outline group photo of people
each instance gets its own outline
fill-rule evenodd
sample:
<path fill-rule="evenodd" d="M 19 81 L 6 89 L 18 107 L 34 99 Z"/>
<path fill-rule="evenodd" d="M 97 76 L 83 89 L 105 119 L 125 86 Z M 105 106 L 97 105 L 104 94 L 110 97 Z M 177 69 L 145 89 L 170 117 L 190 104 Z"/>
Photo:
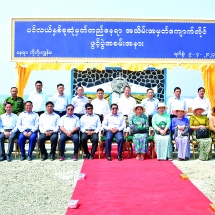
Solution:
<path fill-rule="evenodd" d="M 180 161 L 190 159 L 190 147 L 191 141 L 195 143 L 195 146 L 198 150 L 200 160 L 208 160 L 212 158 L 212 146 L 215 129 L 215 107 L 211 108 L 210 101 L 204 95 L 206 90 L 202 87 L 198 88 L 198 96 L 193 99 L 191 110 L 188 112 L 187 104 L 185 99 L 181 97 L 181 91 L 180 87 L 175 87 L 173 93 L 175 94 L 167 100 L 167 104 L 157 99 L 153 89 L 148 88 L 146 92 L 147 97 L 138 104 L 135 99 L 131 96 L 131 86 L 125 86 L 123 95 L 119 99 L 117 103 L 109 104 L 104 97 L 104 89 L 98 88 L 96 93 L 98 97 L 90 101 L 84 94 L 84 87 L 80 86 L 76 87 L 76 95 L 70 100 L 68 96 L 64 93 L 64 84 L 57 84 L 57 93 L 50 98 L 42 91 L 43 83 L 40 81 L 35 81 L 35 91 L 30 93 L 27 102 L 18 96 L 18 88 L 12 87 L 10 91 L 11 95 L 4 100 L 4 113 L 0 117 L 0 126 L 1 130 L 0 139 L 0 161 L 11 161 L 15 142 L 20 151 L 20 161 L 26 160 L 31 161 L 33 152 L 37 143 L 42 162 L 49 158 L 52 161 L 57 158 L 62 162 L 65 158 L 65 146 L 67 140 L 71 140 L 74 144 L 74 152 L 72 158 L 76 162 L 79 158 L 79 150 L 82 150 L 83 158 L 93 160 L 98 149 L 100 139 L 101 135 L 105 137 L 104 146 L 105 153 L 108 161 L 112 161 L 113 157 L 111 152 L 113 142 L 117 143 L 117 159 L 122 162 L 123 156 L 124 144 L 128 135 L 132 137 L 132 152 L 134 148 L 135 158 L 142 161 L 146 159 L 148 152 L 156 154 L 158 160 L 172 160 L 172 154 L 173 150 L 177 150 L 177 156 Z M 46 147 L 46 142 L 48 139 L 51 143 L 51 147 L 49 153 Z M 7 153 L 5 149 L 5 140 L 8 140 Z M 25 150 L 26 140 L 28 141 L 28 151 Z M 149 141 L 150 135 L 154 141 Z M 88 144 L 89 139 L 91 144 Z"/>

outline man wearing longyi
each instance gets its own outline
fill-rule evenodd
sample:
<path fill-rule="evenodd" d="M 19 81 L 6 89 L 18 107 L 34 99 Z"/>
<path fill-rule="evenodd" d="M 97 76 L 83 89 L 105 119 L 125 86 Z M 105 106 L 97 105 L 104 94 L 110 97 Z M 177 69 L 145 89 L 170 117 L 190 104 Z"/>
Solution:
<path fill-rule="evenodd" d="M 122 161 L 122 154 L 123 146 L 124 142 L 123 131 L 126 126 L 124 118 L 122 114 L 117 113 L 118 109 L 118 105 L 116 104 L 112 104 L 111 107 L 111 113 L 106 115 L 102 123 L 102 126 L 105 131 L 106 129 L 106 139 L 105 144 L 107 156 L 108 161 L 112 161 L 111 152 L 111 147 L 113 140 L 114 136 L 115 137 L 118 144 L 118 160 L 121 161 Z"/>

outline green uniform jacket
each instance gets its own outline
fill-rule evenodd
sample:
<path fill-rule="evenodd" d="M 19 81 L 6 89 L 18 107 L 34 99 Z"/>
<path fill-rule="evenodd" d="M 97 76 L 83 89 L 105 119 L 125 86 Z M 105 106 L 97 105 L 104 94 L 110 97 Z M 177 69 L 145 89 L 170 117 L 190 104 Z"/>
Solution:
<path fill-rule="evenodd" d="M 11 98 L 13 97 L 10 97 L 6 98 L 4 102 L 4 107 L 7 102 L 8 102 L 12 104 L 12 113 L 16 114 L 21 113 L 24 109 L 24 102 L 23 98 L 19 97 L 18 97 L 15 99 Z M 6 112 L 5 109 L 4 112 Z"/>

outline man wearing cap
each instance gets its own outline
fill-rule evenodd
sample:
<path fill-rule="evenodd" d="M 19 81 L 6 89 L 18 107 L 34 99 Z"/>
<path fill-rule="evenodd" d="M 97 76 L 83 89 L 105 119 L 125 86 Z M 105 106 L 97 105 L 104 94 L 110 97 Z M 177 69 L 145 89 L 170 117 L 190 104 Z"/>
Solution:
<path fill-rule="evenodd" d="M 83 147 L 85 156 L 85 159 L 89 159 L 90 158 L 92 160 L 97 149 L 98 145 L 98 134 L 101 128 L 101 124 L 99 116 L 93 113 L 93 105 L 89 103 L 88 102 L 85 106 L 86 110 L 87 113 L 81 117 L 80 122 L 81 139 L 81 143 Z M 87 141 L 89 138 L 92 143 L 92 144 L 91 155 L 88 150 Z"/>
<path fill-rule="evenodd" d="M 111 147 L 113 140 L 114 136 L 116 138 L 118 145 L 118 160 L 121 161 L 122 161 L 122 153 L 124 141 L 123 132 L 126 126 L 124 118 L 122 114 L 119 114 L 117 113 L 118 109 L 118 105 L 114 103 L 111 106 L 111 113 L 106 115 L 102 123 L 102 126 L 105 131 L 107 131 L 106 134 L 106 139 L 105 144 L 106 152 L 108 157 L 107 158 L 108 161 L 112 161 L 111 154 Z"/>
<path fill-rule="evenodd" d="M 178 108 L 176 107 L 183 107 L 185 111 L 186 109 L 187 111 L 187 107 L 186 100 L 180 96 L 181 94 L 181 89 L 179 87 L 175 87 L 174 90 L 174 96 L 169 98 L 167 102 L 167 114 L 170 114 L 170 118 L 172 118 L 177 117 L 171 112 L 176 109 Z"/>
<path fill-rule="evenodd" d="M 12 87 L 10 91 L 11 95 L 10 97 L 6 98 L 4 102 L 4 105 L 5 107 L 7 103 L 11 103 L 12 105 L 12 113 L 17 114 L 17 115 L 23 111 L 24 109 L 24 102 L 23 98 L 17 96 L 18 92 L 18 89 L 16 87 Z M 4 112 L 6 112 L 5 109 Z"/>
<path fill-rule="evenodd" d="M 158 105 L 159 101 L 158 99 L 154 97 L 154 90 L 150 88 L 148 89 L 147 90 L 147 98 L 143 99 L 141 103 L 144 108 L 146 109 L 146 113 L 145 113 L 148 117 L 149 125 L 151 128 L 152 124 L 152 117 L 156 112 L 157 114 L 157 110 L 156 109 Z"/>
<path fill-rule="evenodd" d="M 211 105 L 209 99 L 204 96 L 205 92 L 205 89 L 203 87 L 199 87 L 201 88 L 198 88 L 198 96 L 195 98 L 193 100 L 194 103 L 198 103 L 201 104 L 205 111 L 201 114 L 206 116 L 209 118 L 210 118 L 211 112 Z"/>

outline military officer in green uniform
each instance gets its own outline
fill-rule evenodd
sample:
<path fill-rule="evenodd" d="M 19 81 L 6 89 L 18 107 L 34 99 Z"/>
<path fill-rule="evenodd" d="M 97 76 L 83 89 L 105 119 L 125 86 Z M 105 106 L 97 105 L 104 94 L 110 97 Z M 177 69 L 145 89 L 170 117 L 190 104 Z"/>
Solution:
<path fill-rule="evenodd" d="M 17 96 L 18 92 L 18 89 L 16 87 L 12 87 L 10 91 L 11 95 L 10 97 L 6 98 L 4 102 L 4 107 L 7 102 L 8 102 L 12 104 L 12 113 L 17 114 L 21 113 L 24 109 L 24 102 L 23 98 Z"/>

